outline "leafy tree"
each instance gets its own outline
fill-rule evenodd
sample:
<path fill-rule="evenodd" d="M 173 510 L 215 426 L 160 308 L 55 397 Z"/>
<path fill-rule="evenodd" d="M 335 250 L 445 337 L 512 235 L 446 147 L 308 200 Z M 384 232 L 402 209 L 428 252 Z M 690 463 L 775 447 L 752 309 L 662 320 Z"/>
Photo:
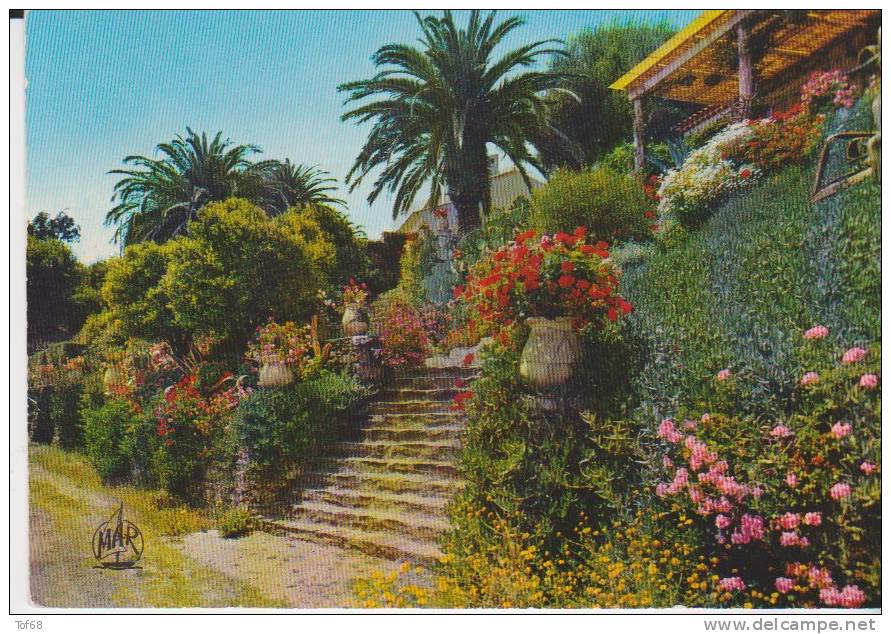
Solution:
<path fill-rule="evenodd" d="M 280 215 L 292 207 L 302 207 L 308 205 L 346 205 L 345 201 L 332 196 L 332 192 L 336 191 L 336 179 L 328 177 L 328 173 L 316 167 L 292 164 L 288 158 L 281 162 L 275 161 L 269 166 L 264 175 L 266 190 L 264 207 L 270 216 Z"/>
<path fill-rule="evenodd" d="M 35 349 L 41 343 L 66 339 L 79 328 L 83 320 L 73 296 L 81 275 L 81 266 L 67 245 L 60 240 L 53 238 L 40 239 L 30 233 L 27 238 L 26 256 L 27 330 L 29 349 Z"/>
<path fill-rule="evenodd" d="M 243 199 L 231 199 L 206 205 L 191 226 L 189 236 L 178 238 L 170 243 L 170 260 L 159 286 L 172 315 L 172 324 L 193 336 L 212 335 L 224 340 L 230 350 L 240 350 L 257 327 L 271 317 L 281 321 L 306 321 L 312 311 L 317 291 L 325 282 L 306 251 L 306 242 L 285 224 L 269 219 L 262 209 Z"/>
<path fill-rule="evenodd" d="M 477 10 L 471 13 L 466 28 L 458 29 L 451 12 L 445 11 L 442 17 L 416 15 L 422 34 L 420 48 L 404 44 L 389 44 L 380 48 L 371 58 L 381 70 L 373 78 L 341 84 L 339 90 L 349 93 L 346 103 L 376 98 L 345 113 L 341 119 L 374 124 L 366 141 L 347 177 L 352 192 L 372 170 L 381 169 L 368 199 L 371 203 L 385 190 L 395 194 L 394 217 L 409 210 L 424 184 L 429 184 L 428 205 L 436 204 L 445 185 L 449 197 L 458 209 L 460 227 L 465 232 L 480 224 L 480 209 L 489 210 L 489 170 L 487 160 L 488 143 L 502 151 L 516 165 L 528 185 L 527 167 L 541 167 L 529 144 L 553 133 L 546 120 L 544 93 L 558 84 L 557 73 L 525 70 L 545 54 L 562 54 L 559 50 L 546 47 L 551 40 L 531 42 L 495 58 L 492 51 L 524 21 L 514 16 L 496 24 L 494 11 L 483 17 Z"/>
<path fill-rule="evenodd" d="M 155 159 L 142 156 L 128 156 L 123 161 L 132 168 L 112 170 L 111 173 L 125 176 L 115 186 L 112 200 L 118 203 L 107 215 L 105 221 L 107 226 L 117 226 L 114 240 L 126 245 L 146 240 L 161 242 L 186 233 L 187 225 L 207 202 L 224 200 L 234 196 L 240 196 L 250 200 L 261 201 L 265 195 L 263 182 L 265 173 L 273 168 L 274 162 L 267 161 L 253 163 L 248 158 L 261 150 L 253 145 L 235 145 L 219 132 L 209 141 L 206 133 L 198 134 L 188 127 L 186 137 L 178 135 L 172 142 L 160 144 L 156 147 L 162 158 Z"/>
<path fill-rule="evenodd" d="M 56 239 L 62 242 L 71 243 L 79 241 L 80 237 L 80 228 L 75 222 L 73 218 L 69 216 L 63 211 L 59 211 L 55 217 L 51 218 L 47 212 L 43 211 L 37 214 L 28 224 L 28 235 L 42 240 L 49 239 Z"/>
<path fill-rule="evenodd" d="M 566 55 L 553 56 L 550 66 L 552 72 L 565 78 L 560 87 L 571 91 L 572 95 L 556 90 L 549 95 L 550 113 L 554 128 L 564 133 L 573 142 L 567 143 L 565 138 L 554 136 L 547 137 L 537 146 L 547 167 L 564 166 L 576 168 L 594 163 L 607 151 L 618 143 L 631 137 L 633 116 L 630 103 L 623 93 L 609 89 L 609 85 L 655 50 L 675 32 L 667 25 L 638 26 L 626 25 L 612 25 L 584 31 L 568 39 Z"/>

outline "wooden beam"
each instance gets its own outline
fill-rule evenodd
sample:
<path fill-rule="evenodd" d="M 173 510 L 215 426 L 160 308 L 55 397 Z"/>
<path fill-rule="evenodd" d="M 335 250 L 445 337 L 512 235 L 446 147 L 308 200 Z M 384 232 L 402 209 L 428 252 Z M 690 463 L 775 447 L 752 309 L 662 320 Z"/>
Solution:
<path fill-rule="evenodd" d="M 754 72 L 751 53 L 749 47 L 749 29 L 745 23 L 739 23 L 736 28 L 737 32 L 738 55 L 739 59 L 738 79 L 739 91 L 739 109 L 737 116 L 741 119 L 748 119 L 751 114 L 751 101 L 754 94 Z"/>
<path fill-rule="evenodd" d="M 634 115 L 633 122 L 634 160 L 634 170 L 639 173 L 643 170 L 645 158 L 644 135 L 644 116 L 642 98 L 638 97 L 632 100 L 633 111 Z"/>
<path fill-rule="evenodd" d="M 637 85 L 627 87 L 628 95 L 632 100 L 649 92 L 669 76 L 706 49 L 728 32 L 732 30 L 736 25 L 750 14 L 753 10 L 733 10 L 726 23 L 714 29 L 693 45 L 680 53 L 670 62 L 661 68 L 655 73 Z"/>

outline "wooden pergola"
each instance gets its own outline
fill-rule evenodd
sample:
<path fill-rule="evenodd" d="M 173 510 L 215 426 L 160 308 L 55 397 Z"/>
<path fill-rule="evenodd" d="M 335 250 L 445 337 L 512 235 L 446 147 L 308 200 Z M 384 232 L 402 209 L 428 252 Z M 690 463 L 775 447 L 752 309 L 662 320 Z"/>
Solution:
<path fill-rule="evenodd" d="M 818 10 L 790 12 L 755 10 L 707 10 L 609 87 L 615 90 L 625 91 L 633 106 L 634 126 L 635 168 L 640 170 L 644 163 L 644 99 L 649 96 L 695 104 L 712 112 L 729 108 L 736 119 L 749 117 L 756 87 L 775 85 L 799 77 L 802 66 L 856 30 L 862 31 L 875 25 L 882 13 L 878 10 Z M 763 48 L 753 55 L 753 44 Z"/>

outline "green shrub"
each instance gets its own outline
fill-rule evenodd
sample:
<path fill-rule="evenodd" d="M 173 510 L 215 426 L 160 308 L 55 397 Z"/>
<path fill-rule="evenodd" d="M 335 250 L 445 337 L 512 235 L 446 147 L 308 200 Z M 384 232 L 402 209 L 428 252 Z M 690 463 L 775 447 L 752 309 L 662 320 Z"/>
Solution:
<path fill-rule="evenodd" d="M 130 474 L 131 470 L 131 456 L 125 443 L 128 428 L 134 425 L 139 425 L 144 415 L 136 411 L 131 403 L 119 398 L 110 398 L 106 403 L 95 408 L 89 407 L 82 410 L 84 425 L 85 446 L 88 457 L 103 480 L 107 482 L 118 480 Z"/>
<path fill-rule="evenodd" d="M 530 224 L 539 232 L 550 233 L 561 231 L 570 232 L 578 226 L 586 227 L 591 239 L 611 242 L 627 238 L 646 238 L 649 234 L 649 224 L 643 213 L 652 206 L 644 194 L 642 187 L 631 174 L 616 172 L 604 166 L 580 172 L 558 170 L 546 184 L 532 193 Z"/>
<path fill-rule="evenodd" d="M 305 467 L 310 459 L 319 455 L 320 448 L 337 438 L 349 424 L 353 415 L 368 393 L 358 380 L 346 373 L 338 374 L 323 370 L 316 377 L 279 389 L 257 389 L 235 409 L 234 427 L 238 445 L 249 450 L 252 470 L 261 478 L 275 478 L 294 466 Z"/>
<path fill-rule="evenodd" d="M 223 509 L 219 512 L 214 522 L 221 537 L 228 538 L 239 537 L 250 533 L 253 527 L 253 517 L 248 509 L 241 507 Z"/>

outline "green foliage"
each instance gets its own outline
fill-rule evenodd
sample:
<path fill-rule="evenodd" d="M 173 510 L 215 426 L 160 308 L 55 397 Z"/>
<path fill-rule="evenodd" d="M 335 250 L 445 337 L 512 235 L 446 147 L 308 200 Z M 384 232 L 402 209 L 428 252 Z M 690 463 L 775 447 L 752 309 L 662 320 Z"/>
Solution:
<path fill-rule="evenodd" d="M 747 367 L 746 373 L 737 377 L 746 398 L 738 403 L 736 413 L 778 410 L 791 393 L 796 375 L 793 351 L 803 327 L 819 323 L 828 326 L 834 338 L 851 342 L 879 340 L 881 331 L 878 256 L 880 249 L 879 189 L 873 184 L 861 184 L 813 206 L 808 201 L 811 176 L 809 170 L 794 166 L 768 179 L 746 195 L 733 197 L 717 210 L 711 220 L 677 247 L 626 267 L 621 285 L 635 308 L 628 325 L 649 341 L 648 368 L 640 380 L 642 385 L 660 386 L 652 394 L 654 407 L 664 415 L 679 398 L 708 410 L 711 378 L 722 368 Z M 846 246 L 851 238 L 857 245 Z"/>
<path fill-rule="evenodd" d="M 42 211 L 35 216 L 28 224 L 28 235 L 41 240 L 53 239 L 68 243 L 77 242 L 80 237 L 80 228 L 71 217 L 61 210 L 54 218 L 50 218 L 48 212 Z"/>
<path fill-rule="evenodd" d="M 167 270 L 174 245 L 158 245 L 152 241 L 128 246 L 122 256 L 108 261 L 108 267 L 102 287 L 102 298 L 109 308 L 110 316 L 99 320 L 111 322 L 117 328 L 124 339 L 132 337 L 150 340 L 166 340 L 180 343 L 186 336 L 182 329 L 176 327 L 173 313 L 169 307 L 169 297 L 161 282 Z"/>
<path fill-rule="evenodd" d="M 305 468 L 313 457 L 318 456 L 320 448 L 343 432 L 350 419 L 369 392 L 357 380 L 349 374 L 337 374 L 322 370 L 317 377 L 282 388 L 257 390 L 236 409 L 234 424 L 239 444 L 250 451 L 251 466 L 260 479 L 274 480 L 295 466 Z"/>
<path fill-rule="evenodd" d="M 253 518 L 249 510 L 242 507 L 224 509 L 218 513 L 215 519 L 215 523 L 220 536 L 227 538 L 239 537 L 249 534 L 252 529 Z"/>
<path fill-rule="evenodd" d="M 41 239 L 28 234 L 26 256 L 27 327 L 29 347 L 33 349 L 43 342 L 65 339 L 76 333 L 83 323 L 83 317 L 75 297 L 75 291 L 81 279 L 81 266 L 67 245 L 55 238 Z"/>
<path fill-rule="evenodd" d="M 174 324 L 194 336 L 215 335 L 231 341 L 239 350 L 256 327 L 272 315 L 281 320 L 305 321 L 311 311 L 321 280 L 303 247 L 302 238 L 266 217 L 264 211 L 243 200 L 232 199 L 206 206 L 201 212 L 198 220 L 191 225 L 189 237 L 172 242 L 170 261 L 160 287 L 167 297 Z"/>
<path fill-rule="evenodd" d="M 618 143 L 630 138 L 632 118 L 631 106 L 623 93 L 608 89 L 609 85 L 655 50 L 674 33 L 674 29 L 666 25 L 639 26 L 627 24 L 601 26 L 595 30 L 585 30 L 568 38 L 566 56 L 553 56 L 551 63 L 551 71 L 568 77 L 563 83 L 576 97 L 556 92 L 551 96 L 551 121 L 572 143 L 571 148 L 561 141 L 563 137 L 550 140 L 541 147 L 545 164 L 550 167 L 567 166 L 576 168 L 594 164 L 601 156 Z"/>
<path fill-rule="evenodd" d="M 131 469 L 132 445 L 127 439 L 135 431 L 143 426 L 148 418 L 136 411 L 131 403 L 119 398 L 111 398 L 97 407 L 87 406 L 82 409 L 84 428 L 86 453 L 102 479 L 107 482 L 117 480 L 130 474 Z"/>
<path fill-rule="evenodd" d="M 546 184 L 533 192 L 530 222 L 533 228 L 543 233 L 570 232 L 578 226 L 586 227 L 592 240 L 612 241 L 627 238 L 645 238 L 650 232 L 644 213 L 650 206 L 641 186 L 630 174 L 615 172 L 603 166 L 589 170 L 575 172 L 564 170 L 557 171 Z"/>

